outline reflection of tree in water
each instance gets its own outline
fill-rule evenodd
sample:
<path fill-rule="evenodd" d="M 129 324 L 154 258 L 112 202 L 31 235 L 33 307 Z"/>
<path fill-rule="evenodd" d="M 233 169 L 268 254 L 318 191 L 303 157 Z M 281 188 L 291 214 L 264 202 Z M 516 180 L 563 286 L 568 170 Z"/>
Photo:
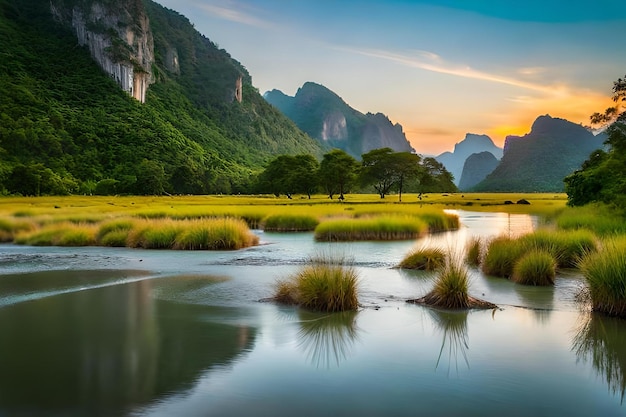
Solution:
<path fill-rule="evenodd" d="M 606 380 L 609 390 L 614 395 L 619 395 L 622 403 L 626 392 L 626 323 L 622 320 L 591 313 L 585 313 L 585 317 L 580 321 L 573 340 L 573 348 L 579 360 L 586 362 L 590 361 L 597 374 Z"/>
<path fill-rule="evenodd" d="M 458 365 L 459 353 L 469 369 L 469 362 L 467 356 L 467 350 L 469 349 L 468 340 L 467 323 L 468 311 L 448 311 L 432 309 L 428 309 L 434 323 L 443 333 L 443 338 L 436 364 L 437 369 L 445 350 L 448 355 L 448 371 L 449 373 L 453 360 L 457 373 L 458 371 Z"/>
<path fill-rule="evenodd" d="M 300 322 L 300 329 L 298 333 L 299 344 L 305 351 L 312 364 L 319 366 L 329 367 L 333 364 L 338 365 L 347 358 L 359 337 L 356 322 L 357 312 L 352 311 L 322 315 L 319 313 L 315 313 L 302 310 L 299 314 Z"/>

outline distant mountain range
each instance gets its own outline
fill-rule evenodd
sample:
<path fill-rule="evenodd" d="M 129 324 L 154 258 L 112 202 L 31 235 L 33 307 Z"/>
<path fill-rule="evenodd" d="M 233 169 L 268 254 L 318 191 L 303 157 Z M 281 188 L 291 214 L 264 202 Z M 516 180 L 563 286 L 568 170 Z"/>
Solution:
<path fill-rule="evenodd" d="M 459 190 L 464 191 L 469 190 L 485 179 L 498 165 L 499 161 L 491 152 L 483 151 L 483 152 L 471 154 L 465 161 L 461 177 L 458 186 Z"/>
<path fill-rule="evenodd" d="M 595 136 L 583 126 L 565 120 L 544 115 L 537 118 L 533 124 L 530 133 L 523 136 L 508 136 L 505 141 L 502 159 L 496 168 L 482 181 L 471 189 L 475 191 L 490 192 L 514 191 L 519 192 L 562 192 L 564 188 L 563 178 L 581 167 L 582 163 L 588 158 L 591 152 L 602 147 L 605 138 L 603 135 Z"/>
<path fill-rule="evenodd" d="M 453 152 L 445 152 L 435 157 L 435 159 L 444 165 L 454 176 L 456 185 L 459 186 L 465 162 L 470 155 L 483 152 L 489 152 L 498 160 L 502 158 L 503 150 L 495 145 L 490 137 L 486 135 L 480 135 L 467 133 L 464 139 L 456 144 Z"/>
<path fill-rule="evenodd" d="M 384 115 L 380 113 L 370 113 L 364 114 L 352 108 L 340 97 L 335 93 L 322 85 L 307 81 L 296 93 L 293 97 L 289 96 L 278 90 L 267 91 L 263 97 L 289 118 L 301 129 L 310 136 L 319 141 L 322 146 L 342 149 L 356 158 L 369 151 L 375 149 L 388 147 L 396 151 L 414 151 L 407 139 L 400 124 L 394 124 Z"/>

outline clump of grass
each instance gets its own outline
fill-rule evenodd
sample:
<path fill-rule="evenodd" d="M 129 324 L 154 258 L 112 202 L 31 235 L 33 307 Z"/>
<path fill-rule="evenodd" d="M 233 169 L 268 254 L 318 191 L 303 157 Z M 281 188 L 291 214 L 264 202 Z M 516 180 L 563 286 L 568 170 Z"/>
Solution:
<path fill-rule="evenodd" d="M 382 216 L 380 217 L 349 219 L 338 219 L 328 220 L 321 223 L 315 228 L 315 239 L 318 241 L 348 241 L 377 240 L 381 241 L 413 239 L 423 235 L 428 229 L 427 224 L 421 220 L 410 216 Z"/>
<path fill-rule="evenodd" d="M 0 242 L 10 242 L 14 240 L 16 234 L 21 232 L 25 232 L 32 231 L 34 227 L 33 223 L 26 221 L 18 221 L 14 219 L 10 218 L 0 218 Z"/>
<path fill-rule="evenodd" d="M 38 230 L 19 234 L 15 239 L 15 243 L 36 246 L 87 246 L 96 244 L 96 229 L 93 225 L 75 224 L 66 222 L 48 225 Z"/>
<path fill-rule="evenodd" d="M 474 236 L 466 243 L 465 261 L 468 265 L 476 267 L 480 265 L 482 254 L 482 238 Z"/>
<path fill-rule="evenodd" d="M 500 277 L 508 278 L 512 275 L 514 266 L 518 259 L 523 255 L 527 248 L 520 240 L 502 236 L 494 239 L 489 242 L 482 264 L 482 269 L 485 274 Z"/>
<path fill-rule="evenodd" d="M 579 267 L 587 281 L 589 294 L 593 310 L 613 316 L 626 317 L 626 237 L 607 238 L 603 243 L 601 250 L 586 254 L 579 263 Z"/>
<path fill-rule="evenodd" d="M 616 211 L 603 204 L 595 204 L 582 207 L 568 207 L 561 212 L 556 219 L 556 223 L 559 228 L 568 230 L 587 229 L 592 231 L 601 236 L 606 236 L 616 234 L 622 234 L 626 232 L 626 220 L 623 214 Z"/>
<path fill-rule="evenodd" d="M 233 250 L 242 248 L 252 246 L 258 243 L 258 237 L 250 232 L 247 225 L 243 220 L 230 218 L 224 218 L 222 219 L 205 219 L 189 221 L 181 230 L 176 239 L 173 246 L 174 249 L 197 250 Z"/>
<path fill-rule="evenodd" d="M 264 223 L 264 231 L 289 232 L 313 231 L 319 223 L 318 219 L 314 215 L 294 214 L 274 214 L 265 218 Z"/>
<path fill-rule="evenodd" d="M 278 302 L 288 304 L 301 306 L 308 309 L 327 312 L 333 312 L 355 310 L 359 307 L 357 294 L 358 286 L 358 275 L 353 268 L 328 259 L 324 261 L 317 261 L 304 267 L 287 280 L 278 282 L 273 299 Z"/>
<path fill-rule="evenodd" d="M 511 276 L 511 280 L 516 283 L 525 285 L 544 286 L 554 285 L 557 264 L 554 258 L 549 252 L 537 249 L 535 249 L 522 256 L 516 263 Z"/>
<path fill-rule="evenodd" d="M 460 224 L 459 217 L 455 214 L 443 212 L 428 211 L 426 212 L 422 212 L 418 214 L 418 217 L 428 224 L 429 230 L 431 232 L 440 232 L 450 230 L 454 230 L 458 229 Z"/>
<path fill-rule="evenodd" d="M 469 296 L 469 273 L 461 261 L 454 259 L 449 259 L 444 266 L 439 272 L 435 281 L 433 289 L 423 297 L 415 300 L 409 300 L 409 302 L 421 304 L 446 309 L 496 308 L 494 304 Z"/>
<path fill-rule="evenodd" d="M 446 255 L 445 251 L 440 248 L 432 247 L 422 247 L 413 250 L 400 262 L 399 266 L 400 268 L 432 271 L 440 268 L 445 265 Z"/>
<path fill-rule="evenodd" d="M 557 230 L 553 231 L 547 230 L 541 230 L 531 233 L 520 238 L 523 244 L 530 248 L 540 249 L 549 252 L 555 259 L 559 267 L 575 267 L 577 263 L 585 252 L 596 251 L 596 236 L 589 230 L 580 229 L 578 230 Z"/>
<path fill-rule="evenodd" d="M 118 247 L 122 247 L 126 246 L 126 241 L 129 233 L 135 224 L 135 220 L 127 218 L 116 219 L 100 224 L 96 235 L 96 239 L 99 244 L 105 246 Z"/>

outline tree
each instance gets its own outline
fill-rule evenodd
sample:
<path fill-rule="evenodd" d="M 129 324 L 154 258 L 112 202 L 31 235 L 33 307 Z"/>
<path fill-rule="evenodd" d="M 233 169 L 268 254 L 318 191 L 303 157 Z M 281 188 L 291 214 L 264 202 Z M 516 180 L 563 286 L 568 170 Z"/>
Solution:
<path fill-rule="evenodd" d="M 626 112 L 621 110 L 621 103 L 626 101 L 626 80 L 619 78 L 613 85 L 613 99 L 618 105 L 606 110 L 604 114 L 594 113 L 591 117 L 592 124 L 605 123 L 611 123 L 607 130 L 607 139 L 605 143 L 608 147 L 607 151 L 600 150 L 593 152 L 588 160 L 584 162 L 580 169 L 571 174 L 564 179 L 565 189 L 568 196 L 568 206 L 578 206 L 593 202 L 602 202 L 626 208 Z"/>
<path fill-rule="evenodd" d="M 311 194 L 314 193 L 318 185 L 318 174 L 319 164 L 315 158 L 311 155 L 304 154 L 294 156 L 295 168 L 290 177 L 295 192 L 306 194 L 310 200 Z"/>
<path fill-rule="evenodd" d="M 420 173 L 420 192 L 456 192 L 458 190 L 453 181 L 454 177 L 445 167 L 442 163 L 431 157 L 427 157 L 421 162 L 422 169 Z"/>
<path fill-rule="evenodd" d="M 343 151 L 338 149 L 335 149 L 324 155 L 318 172 L 320 182 L 332 200 L 334 194 L 339 193 L 339 199 L 344 200 L 344 193 L 346 193 L 356 180 L 357 176 L 358 163 L 354 158 Z"/>
<path fill-rule="evenodd" d="M 421 157 L 419 155 L 408 152 L 400 152 L 393 154 L 392 163 L 394 173 L 395 183 L 398 190 L 399 199 L 397 201 L 402 202 L 402 193 L 407 181 L 409 180 L 418 178 L 419 174 L 421 170 L 419 165 Z"/>
<path fill-rule="evenodd" d="M 362 163 L 359 177 L 362 185 L 372 185 L 379 195 L 382 200 L 387 195 L 396 181 L 395 171 L 393 161 L 394 153 L 391 148 L 387 148 L 376 149 L 362 155 Z"/>

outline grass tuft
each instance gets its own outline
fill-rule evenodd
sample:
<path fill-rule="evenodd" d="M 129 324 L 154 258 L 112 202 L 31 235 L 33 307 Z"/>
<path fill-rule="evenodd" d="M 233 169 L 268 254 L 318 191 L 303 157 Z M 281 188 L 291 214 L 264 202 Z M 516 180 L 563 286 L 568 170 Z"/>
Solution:
<path fill-rule="evenodd" d="M 517 261 L 524 253 L 527 250 L 523 243 L 519 240 L 503 236 L 501 236 L 491 240 L 488 244 L 485 256 L 482 265 L 482 269 L 485 274 L 493 276 L 508 278 L 512 275 L 514 266 Z"/>
<path fill-rule="evenodd" d="M 265 218 L 264 223 L 264 231 L 285 232 L 290 232 L 313 231 L 319 223 L 318 218 L 312 215 L 284 214 L 274 214 Z"/>
<path fill-rule="evenodd" d="M 557 264 L 552 254 L 546 251 L 535 249 L 522 256 L 517 262 L 514 267 L 511 279 L 514 282 L 525 285 L 544 286 L 554 285 Z"/>
<path fill-rule="evenodd" d="M 414 239 L 421 236 L 427 232 L 428 228 L 427 224 L 423 221 L 417 218 L 410 216 L 382 216 L 378 217 L 372 217 L 348 219 L 338 219 L 328 220 L 321 223 L 315 228 L 315 239 L 318 241 L 385 241 Z"/>
<path fill-rule="evenodd" d="M 593 310 L 604 313 L 611 316 L 626 317 L 626 236 L 607 238 L 603 243 L 601 248 L 596 252 L 591 252 L 584 256 L 579 263 L 579 267 L 587 281 L 589 294 Z"/>
<path fill-rule="evenodd" d="M 479 266 L 481 262 L 482 254 L 482 247 L 483 243 L 481 238 L 474 236 L 466 243 L 465 262 L 469 265 L 475 267 Z"/>
<path fill-rule="evenodd" d="M 274 300 L 281 303 L 301 306 L 308 309 L 327 312 L 333 312 L 354 310 L 358 309 L 358 300 L 357 296 L 358 278 L 356 271 L 351 266 L 341 265 L 330 258 L 323 261 L 318 261 L 306 266 L 286 280 L 277 282 Z"/>
<path fill-rule="evenodd" d="M 445 265 L 446 255 L 445 251 L 441 248 L 429 247 L 422 247 L 413 250 L 400 262 L 399 266 L 400 268 L 432 271 L 440 268 Z"/>

